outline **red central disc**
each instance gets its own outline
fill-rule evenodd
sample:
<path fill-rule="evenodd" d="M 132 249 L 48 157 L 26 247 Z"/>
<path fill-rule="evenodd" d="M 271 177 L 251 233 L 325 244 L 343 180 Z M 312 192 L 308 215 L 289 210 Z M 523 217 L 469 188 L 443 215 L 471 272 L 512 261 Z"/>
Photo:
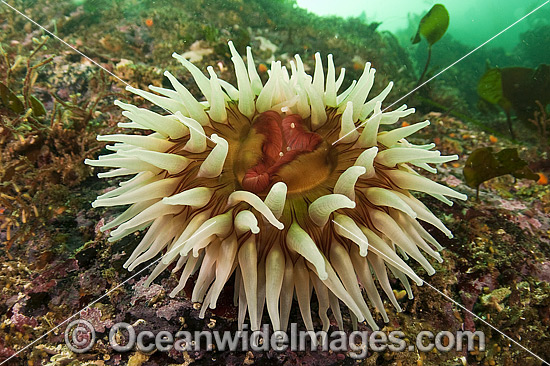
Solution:
<path fill-rule="evenodd" d="M 276 173 L 285 165 L 295 160 L 298 155 L 314 151 L 322 141 L 321 135 L 306 130 L 302 118 L 298 115 L 289 115 L 283 118 L 276 111 L 266 111 L 257 117 L 252 128 L 256 133 L 264 136 L 261 150 L 262 154 L 261 159 L 252 167 L 247 170 L 241 182 L 243 188 L 252 192 L 257 193 L 262 192 L 269 187 L 272 182 L 272 177 Z"/>

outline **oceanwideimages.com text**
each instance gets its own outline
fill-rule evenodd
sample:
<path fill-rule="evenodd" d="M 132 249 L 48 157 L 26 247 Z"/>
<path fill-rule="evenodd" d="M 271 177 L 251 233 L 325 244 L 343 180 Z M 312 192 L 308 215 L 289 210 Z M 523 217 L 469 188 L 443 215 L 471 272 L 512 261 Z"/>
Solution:
<path fill-rule="evenodd" d="M 440 352 L 485 350 L 485 336 L 483 332 L 457 331 L 458 332 L 442 331 L 436 333 L 429 331 L 421 331 L 414 337 L 407 336 L 404 332 L 397 330 L 388 332 L 380 331 L 355 331 L 351 332 L 337 331 L 327 332 L 298 330 L 297 323 L 292 323 L 288 332 L 272 331 L 269 325 L 265 324 L 259 330 L 251 331 L 246 328 L 241 331 L 190 331 L 184 330 L 173 333 L 165 331 L 136 330 L 132 325 L 122 322 L 114 325 L 109 332 L 109 344 L 116 352 L 127 352 L 137 349 L 143 352 L 151 352 L 155 350 L 163 352 L 175 351 L 182 352 L 206 350 L 211 351 L 251 351 L 262 352 L 272 350 L 282 352 L 287 350 L 296 351 L 323 351 L 344 352 L 355 358 L 365 358 L 369 352 L 382 352 L 386 351 L 397 352 L 410 351 L 431 352 L 434 348 Z M 94 327 L 86 320 L 77 320 L 69 324 L 65 332 L 65 340 L 68 347 L 75 352 L 82 353 L 89 351 L 94 345 L 96 337 Z"/>

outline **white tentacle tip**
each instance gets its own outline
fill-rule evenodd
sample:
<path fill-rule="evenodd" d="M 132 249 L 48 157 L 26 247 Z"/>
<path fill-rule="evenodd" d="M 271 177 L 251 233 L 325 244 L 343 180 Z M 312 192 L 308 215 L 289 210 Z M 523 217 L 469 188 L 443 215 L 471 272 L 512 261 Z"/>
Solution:
<path fill-rule="evenodd" d="M 316 200 L 309 206 L 308 211 L 309 216 L 314 223 L 318 226 L 324 226 L 327 222 L 331 213 L 339 209 L 345 208 L 352 209 L 356 208 L 356 203 L 345 196 L 341 194 L 331 194 L 322 196 Z"/>
<path fill-rule="evenodd" d="M 318 273 L 318 276 L 320 280 L 324 281 L 328 279 L 328 273 L 325 271 L 320 271 L 322 272 Z"/>

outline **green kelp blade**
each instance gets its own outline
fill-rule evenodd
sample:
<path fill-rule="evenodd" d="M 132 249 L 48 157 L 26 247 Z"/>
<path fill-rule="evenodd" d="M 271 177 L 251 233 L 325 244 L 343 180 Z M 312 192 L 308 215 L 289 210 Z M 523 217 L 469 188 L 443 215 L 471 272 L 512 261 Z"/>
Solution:
<path fill-rule="evenodd" d="M 485 73 L 480 79 L 477 86 L 477 91 L 479 96 L 484 100 L 492 104 L 498 104 L 503 97 L 502 82 L 502 75 L 500 69 L 496 68 L 492 68 L 485 72 Z"/>
<path fill-rule="evenodd" d="M 11 92 L 10 90 L 4 83 L 0 82 L 0 99 L 5 106 L 8 107 L 9 105 L 9 95 Z"/>
<path fill-rule="evenodd" d="M 546 65 L 540 65 L 536 70 L 531 68 L 521 67 L 509 67 L 501 69 L 502 79 L 502 90 L 504 98 L 506 98 L 517 112 L 523 110 L 535 107 L 537 100 L 546 105 L 550 100 L 550 92 L 547 91 L 550 89 L 550 72 L 545 72 Z"/>
<path fill-rule="evenodd" d="M 413 44 L 419 43 L 421 34 L 428 42 L 430 46 L 432 45 L 442 38 L 446 31 L 449 25 L 449 13 L 443 4 L 435 4 L 425 16 L 421 20 L 416 34 L 412 41 Z"/>
<path fill-rule="evenodd" d="M 24 103 L 4 84 L 0 82 L 0 99 L 5 106 L 10 109 L 16 113 L 21 114 L 25 111 Z"/>
<path fill-rule="evenodd" d="M 514 108 L 519 119 L 528 120 L 532 115 L 521 113 L 536 106 L 536 101 L 540 102 L 544 105 L 550 104 L 550 66 L 542 64 L 536 69 L 521 67 L 492 68 L 486 71 L 480 79 L 477 86 L 477 91 L 480 98 L 492 104 L 501 106 L 507 112 Z"/>
<path fill-rule="evenodd" d="M 521 179 L 529 179 L 537 181 L 540 177 L 536 174 L 532 172 L 527 163 L 519 157 L 517 148 L 507 148 L 509 149 L 504 149 L 497 153 L 496 157 L 500 164 L 505 167 L 506 170 L 516 178 Z"/>
<path fill-rule="evenodd" d="M 9 94 L 9 108 L 15 112 L 19 114 L 21 114 L 25 112 L 25 108 L 23 103 L 13 92 Z"/>
<path fill-rule="evenodd" d="M 494 155 L 492 148 L 487 147 L 477 149 L 473 151 L 467 160 L 463 172 L 465 179 L 467 185 L 473 188 L 477 188 L 482 183 L 493 178 L 511 173 L 514 177 L 536 180 L 540 179 L 538 175 L 533 173 L 528 167 L 526 162 L 519 157 L 517 149 L 513 148 L 504 149 Z"/>
<path fill-rule="evenodd" d="M 47 114 L 44 106 L 40 100 L 38 99 L 33 95 L 31 95 L 29 99 L 32 108 L 32 112 L 35 117 L 39 117 Z"/>
<path fill-rule="evenodd" d="M 550 65 L 546 64 L 540 64 L 535 70 L 533 74 L 533 80 L 534 84 L 538 87 L 539 93 L 536 99 L 544 105 L 550 104 Z"/>

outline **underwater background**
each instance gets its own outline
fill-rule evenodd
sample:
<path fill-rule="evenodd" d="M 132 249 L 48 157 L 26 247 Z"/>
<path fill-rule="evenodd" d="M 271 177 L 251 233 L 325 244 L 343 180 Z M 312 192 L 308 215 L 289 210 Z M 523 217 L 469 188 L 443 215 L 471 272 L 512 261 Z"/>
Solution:
<path fill-rule="evenodd" d="M 171 55 L 177 51 L 203 70 L 213 64 L 218 75 L 236 85 L 227 42 L 231 39 L 242 54 L 247 44 L 252 47 L 259 75 L 265 82 L 272 60 L 287 62 L 297 53 L 312 73 L 315 53 L 333 54 L 336 69 L 346 68 L 343 89 L 359 78 L 367 61 L 377 70 L 372 96 L 378 94 L 391 80 L 395 83 L 384 108 L 396 101 L 417 109 L 415 114 L 397 122 L 402 126 L 427 119 L 432 123 L 409 140 L 419 145 L 433 141 L 444 155 L 458 154 L 460 160 L 440 165 L 438 174 L 421 173 L 469 196 L 467 201 L 448 206 L 428 195 L 418 196 L 456 234 L 452 240 L 430 229 L 430 233 L 443 245 L 443 263 L 433 263 L 437 273 L 428 279 L 431 284 L 539 356 L 550 361 L 550 117 L 550 4 L 541 0 L 387 1 L 241 0 L 83 0 L 61 1 L 13 0 L 0 3 L 0 259 L 0 363 L 49 331 L 55 330 L 7 362 L 12 365 L 127 365 L 239 364 L 385 365 L 543 365 L 541 361 L 426 286 L 413 286 L 414 299 L 409 299 L 399 281 L 391 280 L 403 312 L 388 306 L 389 324 L 375 318 L 385 331 L 399 329 L 412 337 L 422 330 L 481 330 L 487 335 L 485 351 L 415 352 L 371 352 L 364 360 L 352 360 L 346 352 L 255 352 L 117 353 L 108 348 L 108 329 L 117 321 L 144 322 L 151 329 L 235 330 L 237 313 L 232 300 L 233 288 L 225 290 L 224 302 L 200 320 L 188 292 L 171 299 L 167 295 L 177 280 L 166 272 L 147 289 L 141 276 L 117 288 L 131 274 L 121 267 L 141 238 L 137 234 L 112 243 L 99 228 L 122 211 L 112 208 L 92 208 L 90 202 L 119 181 L 97 179 L 97 171 L 83 163 L 107 151 L 95 136 L 119 132 L 118 123 L 127 121 L 113 101 L 137 102 L 138 98 L 126 92 L 124 82 L 145 90 L 149 84 L 171 88 L 163 70 L 170 70 L 196 96 L 200 94 L 191 77 Z M 80 314 L 100 330 L 96 347 L 84 354 L 74 354 L 64 345 L 63 328 L 53 329 L 77 311 L 114 288 L 109 294 Z M 467 54 L 532 11 L 528 17 L 471 54 Z M 14 10 L 12 6 L 53 33 L 55 38 Z M 294 307 L 290 318 L 302 325 L 298 307 Z M 409 265 L 427 278 L 417 262 Z"/>

